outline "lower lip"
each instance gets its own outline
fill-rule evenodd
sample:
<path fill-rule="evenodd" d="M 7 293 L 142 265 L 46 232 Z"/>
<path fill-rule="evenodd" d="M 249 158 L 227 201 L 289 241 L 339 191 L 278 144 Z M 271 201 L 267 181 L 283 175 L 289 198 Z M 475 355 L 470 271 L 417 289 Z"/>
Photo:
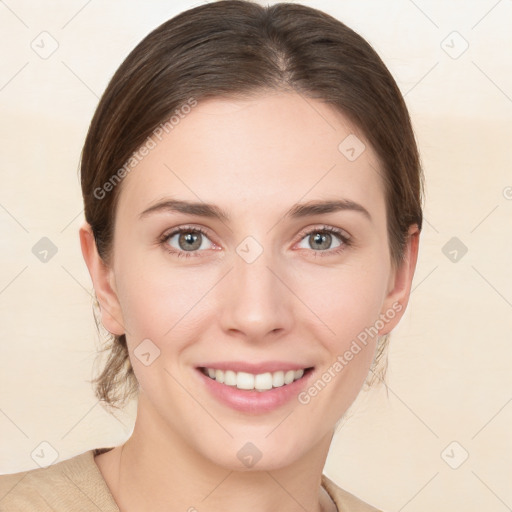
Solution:
<path fill-rule="evenodd" d="M 304 373 L 303 377 L 287 385 L 260 392 L 241 390 L 234 386 L 230 386 L 220 383 L 206 375 L 200 369 L 196 369 L 204 384 L 211 394 L 222 403 L 238 411 L 251 414 L 259 414 L 272 411 L 282 406 L 297 397 L 300 392 L 305 388 L 314 370 L 310 369 Z"/>

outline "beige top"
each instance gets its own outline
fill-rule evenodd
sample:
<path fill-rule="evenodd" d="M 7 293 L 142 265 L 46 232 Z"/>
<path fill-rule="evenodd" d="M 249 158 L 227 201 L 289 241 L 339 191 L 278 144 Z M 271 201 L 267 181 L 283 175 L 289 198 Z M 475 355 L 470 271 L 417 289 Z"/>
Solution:
<path fill-rule="evenodd" d="M 109 448 L 90 450 L 71 458 L 46 467 L 5 475 L 0 475 L 0 512 L 68 512 L 72 511 L 91 512 L 120 512 L 102 475 L 94 460 L 95 455 L 109 450 Z M 322 475 L 322 485 L 334 501 L 339 512 L 379 512 L 377 509 L 363 502 L 338 486 L 324 475 Z"/>

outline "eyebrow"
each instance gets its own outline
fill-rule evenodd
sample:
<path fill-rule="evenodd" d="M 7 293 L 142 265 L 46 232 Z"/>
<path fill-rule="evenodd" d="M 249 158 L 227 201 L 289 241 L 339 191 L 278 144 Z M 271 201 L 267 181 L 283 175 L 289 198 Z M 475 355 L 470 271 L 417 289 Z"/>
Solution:
<path fill-rule="evenodd" d="M 142 212 L 139 216 L 140 219 L 156 213 L 169 212 L 175 212 L 199 216 L 201 217 L 217 219 L 223 222 L 229 222 L 230 218 L 229 214 L 221 208 L 215 205 L 207 203 L 170 199 L 165 199 L 151 206 Z M 285 213 L 284 217 L 295 219 L 309 216 L 326 214 L 341 211 L 354 211 L 363 214 L 368 220 L 372 221 L 371 216 L 367 209 L 358 203 L 347 199 L 339 199 L 337 200 L 321 200 L 295 204 Z"/>

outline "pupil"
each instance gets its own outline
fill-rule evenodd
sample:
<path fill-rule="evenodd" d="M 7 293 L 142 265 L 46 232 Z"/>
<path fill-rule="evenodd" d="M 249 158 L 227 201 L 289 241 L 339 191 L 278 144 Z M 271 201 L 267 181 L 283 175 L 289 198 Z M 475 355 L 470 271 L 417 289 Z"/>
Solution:
<path fill-rule="evenodd" d="M 323 234 L 317 233 L 313 236 L 313 243 L 315 244 L 319 244 L 322 246 L 319 248 L 325 249 L 329 247 L 330 243 L 330 237 L 331 235 L 327 233 Z"/>
<path fill-rule="evenodd" d="M 181 247 L 181 242 L 185 242 L 184 245 L 185 245 L 184 250 L 191 250 L 196 249 L 200 247 L 201 243 L 197 243 L 199 239 L 199 234 L 195 233 L 189 233 L 185 234 L 180 235 L 180 245 Z"/>

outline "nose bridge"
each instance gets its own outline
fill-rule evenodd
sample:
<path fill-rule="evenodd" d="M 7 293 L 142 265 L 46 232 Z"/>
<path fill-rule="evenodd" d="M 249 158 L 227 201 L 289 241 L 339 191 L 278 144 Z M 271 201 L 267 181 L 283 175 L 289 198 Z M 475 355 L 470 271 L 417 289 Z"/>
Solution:
<path fill-rule="evenodd" d="M 273 257 L 271 249 L 265 249 L 254 239 L 248 237 L 239 244 L 233 258 L 233 268 L 231 272 L 229 281 L 222 292 L 221 304 L 222 310 L 221 318 L 224 330 L 237 330 L 254 339 L 260 338 L 273 331 L 287 329 L 291 319 L 291 307 L 289 293 L 274 274 L 279 267 L 277 260 Z"/>

